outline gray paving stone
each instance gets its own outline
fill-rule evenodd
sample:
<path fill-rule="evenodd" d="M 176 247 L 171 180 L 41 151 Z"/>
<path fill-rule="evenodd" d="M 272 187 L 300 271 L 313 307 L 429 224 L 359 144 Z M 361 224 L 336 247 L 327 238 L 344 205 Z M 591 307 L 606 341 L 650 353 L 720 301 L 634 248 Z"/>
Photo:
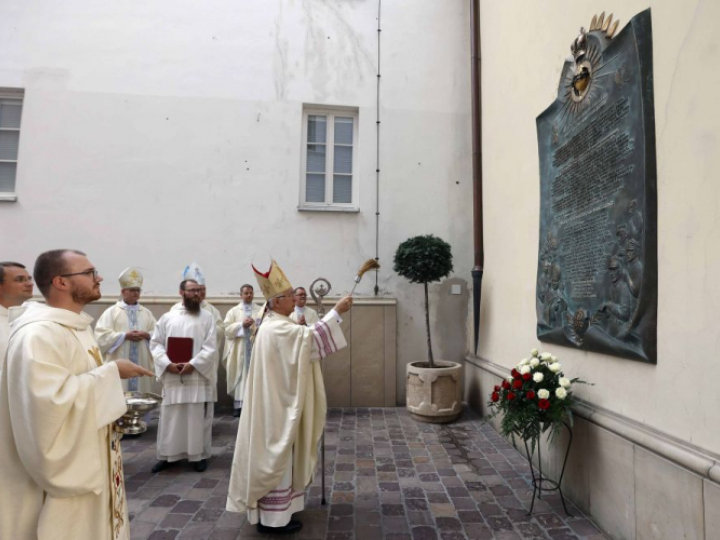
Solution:
<path fill-rule="evenodd" d="M 326 426 L 326 455 L 325 472 L 327 505 L 321 505 L 321 474 L 316 474 L 306 499 L 306 510 L 295 517 L 304 522 L 302 532 L 285 538 L 292 540 L 493 540 L 550 539 L 597 540 L 605 538 L 595 525 L 568 502 L 573 518 L 565 516 L 559 496 L 551 493 L 536 501 L 532 517 L 526 514 L 533 496 L 527 460 L 501 438 L 487 423 L 468 412 L 450 426 L 416 423 L 404 408 L 330 409 Z M 155 445 L 157 418 L 150 421 L 148 434 L 123 441 L 132 540 L 185 540 L 189 539 L 238 540 L 266 538 L 243 515 L 225 511 L 238 420 L 219 410 L 214 425 L 213 457 L 208 470 L 199 475 L 184 460 L 156 475 L 149 472 L 156 461 Z"/>

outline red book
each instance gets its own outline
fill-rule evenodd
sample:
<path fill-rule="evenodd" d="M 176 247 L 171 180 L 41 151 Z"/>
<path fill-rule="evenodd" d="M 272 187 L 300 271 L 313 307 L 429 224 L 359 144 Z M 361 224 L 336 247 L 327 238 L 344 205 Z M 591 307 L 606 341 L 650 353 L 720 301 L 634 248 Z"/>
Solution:
<path fill-rule="evenodd" d="M 169 337 L 167 343 L 167 353 L 168 357 L 172 363 L 179 364 L 188 363 L 193 357 L 193 339 L 184 337 Z"/>

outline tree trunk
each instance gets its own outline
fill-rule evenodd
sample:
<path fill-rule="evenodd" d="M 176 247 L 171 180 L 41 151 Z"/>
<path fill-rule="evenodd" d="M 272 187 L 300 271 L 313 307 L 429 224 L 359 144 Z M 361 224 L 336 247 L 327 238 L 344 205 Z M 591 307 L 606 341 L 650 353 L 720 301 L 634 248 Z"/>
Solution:
<path fill-rule="evenodd" d="M 425 293 L 425 299 L 426 321 L 427 336 L 428 352 L 428 360 L 431 368 L 435 367 L 434 363 L 434 359 L 432 349 L 430 328 L 429 309 L 428 283 L 426 282 L 424 283 Z"/>

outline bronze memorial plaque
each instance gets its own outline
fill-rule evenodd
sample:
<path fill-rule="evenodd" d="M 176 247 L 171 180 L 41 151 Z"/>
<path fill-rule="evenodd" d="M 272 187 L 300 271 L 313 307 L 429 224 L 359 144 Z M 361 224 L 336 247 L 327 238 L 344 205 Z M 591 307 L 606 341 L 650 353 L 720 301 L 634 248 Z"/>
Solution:
<path fill-rule="evenodd" d="M 656 363 L 657 309 L 657 216 L 655 127 L 654 112 L 651 15 L 649 9 L 635 16 L 618 34 L 618 22 L 602 15 L 594 17 L 587 33 L 583 28 L 571 46 L 573 58 L 564 63 L 556 101 L 537 118 L 541 189 L 540 236 L 537 276 L 537 336 L 542 341 Z"/>

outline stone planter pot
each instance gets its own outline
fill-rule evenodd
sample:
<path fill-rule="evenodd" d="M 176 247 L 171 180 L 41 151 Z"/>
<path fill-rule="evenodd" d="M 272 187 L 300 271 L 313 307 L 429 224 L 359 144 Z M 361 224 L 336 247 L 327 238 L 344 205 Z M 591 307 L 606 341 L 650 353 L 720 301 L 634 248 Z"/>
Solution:
<path fill-rule="evenodd" d="M 406 384 L 407 398 L 406 405 L 413 418 L 420 421 L 434 423 L 445 423 L 453 421 L 458 417 L 462 409 L 462 365 L 458 363 L 445 361 L 435 361 L 436 368 L 420 367 L 416 366 L 425 362 L 417 362 L 408 364 L 406 370 Z"/>

